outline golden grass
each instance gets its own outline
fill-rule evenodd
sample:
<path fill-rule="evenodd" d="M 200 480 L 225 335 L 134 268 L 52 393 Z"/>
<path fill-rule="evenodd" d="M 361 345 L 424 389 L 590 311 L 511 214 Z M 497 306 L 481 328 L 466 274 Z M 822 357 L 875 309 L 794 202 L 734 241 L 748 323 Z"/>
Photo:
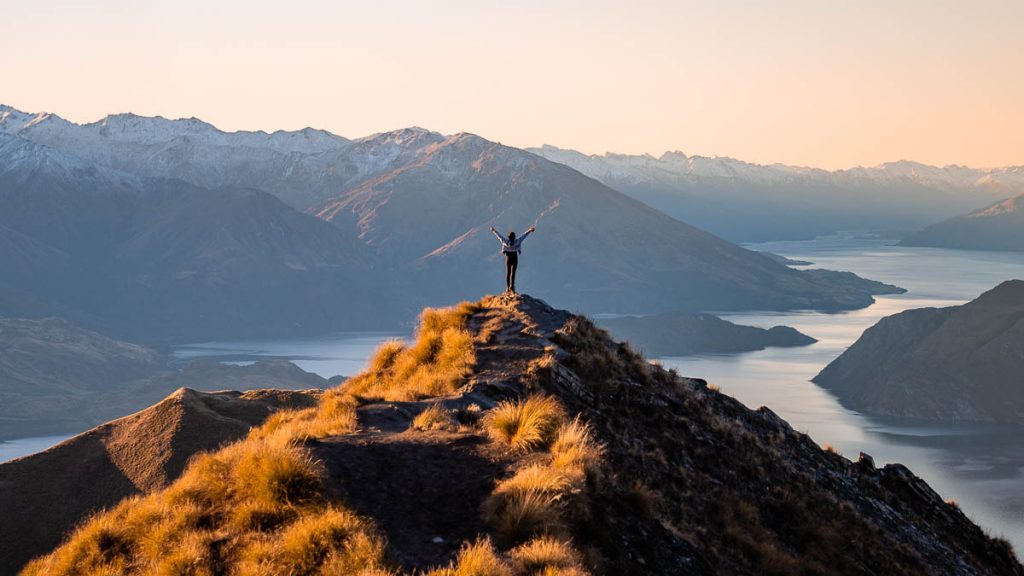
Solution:
<path fill-rule="evenodd" d="M 603 448 L 594 439 L 590 425 L 582 421 L 577 417 L 572 421 L 561 426 L 558 430 L 550 449 L 552 456 L 552 466 L 568 475 L 576 477 L 595 470 L 603 454 Z"/>
<path fill-rule="evenodd" d="M 553 397 L 534 395 L 517 402 L 503 401 L 484 415 L 484 425 L 487 432 L 492 438 L 517 450 L 525 451 L 548 445 L 554 438 L 555 434 L 565 418 L 565 411 Z"/>
<path fill-rule="evenodd" d="M 560 533 L 564 528 L 560 495 L 535 491 L 491 495 L 485 506 L 485 515 L 498 537 L 505 543 L 514 544 L 540 534 Z"/>
<path fill-rule="evenodd" d="M 166 489 L 143 497 L 128 498 L 110 511 L 97 514 L 75 531 L 67 542 L 48 555 L 30 563 L 24 571 L 28 576 L 113 573 L 122 574 L 202 574 L 223 573 L 225 566 L 239 569 L 241 574 L 309 574 L 323 566 L 338 567 L 337 573 L 355 573 L 364 569 L 384 570 L 384 543 L 366 520 L 329 503 L 323 495 L 322 470 L 305 449 L 277 434 L 266 437 L 252 437 L 194 459 L 179 479 Z"/>
<path fill-rule="evenodd" d="M 544 536 L 534 539 L 514 549 L 509 553 L 514 571 L 518 574 L 557 574 L 584 573 L 579 555 L 568 542 L 549 536 Z"/>
<path fill-rule="evenodd" d="M 546 465 L 530 465 L 519 470 L 514 476 L 500 482 L 494 490 L 494 494 L 503 495 L 533 492 L 558 495 L 570 487 L 570 480 L 558 470 Z"/>
<path fill-rule="evenodd" d="M 327 392 L 323 395 L 317 407 L 298 410 L 286 410 L 274 413 L 262 425 L 250 431 L 250 437 L 267 439 L 272 438 L 286 441 L 346 434 L 356 431 L 358 427 L 357 412 L 358 401 L 338 388 Z"/>
<path fill-rule="evenodd" d="M 324 573 L 351 574 L 364 569 L 384 569 L 383 542 L 373 531 L 366 521 L 346 510 L 331 505 L 314 514 L 306 515 L 277 533 L 272 539 L 256 540 L 240 552 L 238 565 L 241 573 L 292 574 L 305 574 Z"/>
<path fill-rule="evenodd" d="M 512 570 L 508 563 L 497 553 L 490 539 L 482 538 L 471 544 L 464 545 L 456 559 L 450 567 L 434 570 L 428 573 L 427 576 L 513 576 Z"/>
<path fill-rule="evenodd" d="M 381 346 L 370 361 L 368 370 L 348 381 L 342 388 L 347 394 L 368 399 L 392 401 L 409 401 L 431 396 L 441 396 L 454 393 L 464 382 L 476 359 L 472 338 L 465 326 L 468 318 L 479 309 L 477 305 L 465 302 L 454 307 L 442 309 L 426 308 L 422 314 L 414 343 L 407 347 L 399 342 L 389 342 Z"/>
<path fill-rule="evenodd" d="M 435 403 L 430 406 L 418 414 L 413 420 L 411 427 L 414 429 L 423 431 L 432 430 L 450 430 L 456 428 L 455 423 L 449 411 L 445 409 L 440 403 Z"/>

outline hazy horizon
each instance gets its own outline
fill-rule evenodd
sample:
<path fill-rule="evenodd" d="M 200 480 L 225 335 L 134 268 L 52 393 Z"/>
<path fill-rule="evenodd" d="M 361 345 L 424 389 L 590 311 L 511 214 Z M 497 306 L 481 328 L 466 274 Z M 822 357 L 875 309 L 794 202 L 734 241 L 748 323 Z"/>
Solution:
<path fill-rule="evenodd" d="M 190 0 L 163 6 L 110 0 L 85 2 L 46 0 L 30 3 L 5 2 L 0 27 L 0 46 L 8 56 L 0 100 L 25 111 L 51 111 L 76 122 L 90 122 L 111 113 L 130 111 L 147 116 L 198 117 L 226 130 L 292 130 L 310 126 L 353 137 L 400 127 L 423 126 L 446 134 L 467 131 L 520 148 L 548 144 L 589 153 L 657 154 L 665 150 L 833 170 L 906 159 L 932 165 L 1009 166 L 1024 164 L 1024 79 L 1018 74 L 1024 39 L 1014 28 L 1024 19 L 1024 4 L 1008 0 L 837 4 L 792 0 L 762 4 L 739 3 L 651 2 L 638 6 L 574 2 L 505 4 L 453 1 L 439 5 L 397 0 L 370 5 L 304 0 L 282 9 L 269 2 L 224 1 L 213 6 Z"/>
<path fill-rule="evenodd" d="M 129 111 L 114 111 L 90 120 L 78 120 L 70 118 L 56 111 L 27 109 L 0 101 L 0 107 L 7 106 L 28 114 L 52 114 L 80 125 L 85 125 L 101 121 L 105 118 L 120 114 L 131 114 L 142 117 L 159 118 L 172 121 L 194 119 L 207 123 L 215 129 L 225 133 L 252 132 L 262 132 L 270 134 L 280 131 L 298 131 L 306 129 L 322 130 L 352 140 L 358 139 L 409 128 L 417 128 L 449 136 L 468 131 L 460 131 L 445 133 L 426 126 L 411 125 L 376 131 L 358 135 L 338 133 L 319 126 L 305 126 L 293 129 L 277 128 L 262 129 L 241 127 L 236 129 L 227 129 L 196 115 L 169 118 L 161 115 L 147 115 Z M 676 149 L 630 153 L 626 153 L 616 150 L 609 150 L 602 152 L 587 152 L 583 150 L 568 148 L 545 142 L 516 147 L 521 149 L 538 148 L 545 146 L 555 146 L 562 149 L 575 150 L 585 154 L 598 156 L 621 155 L 649 156 L 659 158 L 666 154 L 681 152 L 688 157 L 727 158 L 764 166 L 779 165 L 784 163 L 771 163 L 763 164 L 739 157 L 720 156 L 704 154 L 699 151 L 692 151 Z M 894 158 L 872 165 L 858 165 L 835 168 L 825 168 L 820 166 L 784 164 L 789 167 L 796 168 L 822 169 L 834 172 L 865 167 L 872 167 L 887 163 L 910 162 L 928 164 L 913 158 Z M 942 165 L 931 165 L 939 167 L 957 166 L 980 170 L 1018 167 L 1024 164 L 994 165 L 967 165 L 960 162 Z M 511 145 L 484 134 L 474 134 L 488 140 Z"/>

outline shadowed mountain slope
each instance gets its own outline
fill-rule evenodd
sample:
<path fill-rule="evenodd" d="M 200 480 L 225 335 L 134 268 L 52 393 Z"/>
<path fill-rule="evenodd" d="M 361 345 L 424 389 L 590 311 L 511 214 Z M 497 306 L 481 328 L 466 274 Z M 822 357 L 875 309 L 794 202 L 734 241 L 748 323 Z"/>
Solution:
<path fill-rule="evenodd" d="M 759 165 L 725 157 L 688 156 L 680 152 L 667 152 L 660 156 L 615 154 L 591 155 L 547 145 L 527 150 L 569 166 L 673 216 L 692 223 L 734 242 L 811 238 L 844 230 L 907 230 L 972 209 L 999 198 L 1024 191 L 1024 166 L 978 169 L 952 165 L 940 167 L 909 161 L 890 162 L 874 166 L 832 171 L 779 164 Z"/>
<path fill-rule="evenodd" d="M 142 411 L 95 428 L 40 453 L 0 464 L 0 533 L 0 573 L 11 574 L 32 557 L 57 545 L 64 534 L 93 512 L 113 505 L 131 495 L 160 489 L 178 477 L 192 455 L 205 450 L 211 450 L 243 436 L 251 426 L 262 423 L 271 413 L 282 409 L 306 407 L 316 402 L 318 391 L 263 390 L 248 392 L 219 392 L 207 393 L 181 388 L 159 403 Z"/>
<path fill-rule="evenodd" d="M 353 292 L 367 285 L 366 294 L 377 296 L 377 310 L 395 311 L 402 318 L 421 305 L 466 297 L 501 286 L 499 257 L 488 226 L 521 231 L 536 222 L 542 230 L 526 247 L 521 284 L 546 293 L 567 307 L 601 312 L 655 313 L 672 310 L 803 309 L 841 310 L 869 305 L 872 295 L 892 291 L 850 276 L 814 275 L 788 268 L 658 212 L 566 166 L 468 134 L 446 136 L 415 127 L 348 141 L 283 134 L 224 133 L 200 121 L 117 115 L 83 126 L 47 114 L 31 115 L 8 109 L 0 120 L 1 136 L 45 144 L 107 171 L 120 170 L 141 176 L 179 179 L 203 188 L 169 200 L 179 208 L 165 211 L 170 216 L 195 203 L 194 223 L 174 222 L 197 239 L 222 237 L 213 220 L 238 224 L 245 217 L 264 219 L 284 207 L 245 210 L 236 189 L 255 188 L 271 193 L 293 207 L 332 221 L 345 235 L 336 239 L 340 251 L 375 267 L 368 271 L 350 262 L 341 278 L 326 272 L 337 263 L 320 248 L 329 244 L 315 226 L 276 217 L 265 231 L 283 230 L 295 237 L 286 246 L 309 242 L 323 266 L 315 267 L 294 252 L 282 255 L 269 248 L 267 259 L 297 260 L 302 272 L 257 276 L 258 282 L 248 282 L 233 275 L 237 265 L 209 243 L 201 246 L 210 263 L 220 262 L 225 284 L 268 285 L 267 292 L 295 292 L 320 315 L 298 308 L 287 311 L 298 332 L 324 330 L 316 318 L 338 322 L 328 314 L 338 305 L 325 286 Z M 162 297 L 192 298 L 209 306 L 194 315 L 195 331 L 233 328 L 238 333 L 260 329 L 237 303 L 250 303 L 256 295 L 213 292 L 194 286 L 194 260 L 179 264 L 176 277 L 148 282 Z M 251 254 L 260 254 L 267 244 L 237 228 L 231 235 L 252 241 Z M 150 236 L 152 250 L 161 250 L 178 238 Z M 185 331 L 177 316 L 162 319 L 169 330 Z M 176 230 L 157 219 L 142 224 L 162 230 Z M 366 321 L 354 311 L 349 324 Z M 347 300 L 361 301 L 362 294 L 345 294 Z M 283 310 L 280 317 L 261 321 L 285 323 Z M 164 208 L 147 201 L 150 211 Z M 380 327 L 393 318 L 377 318 Z M 249 201 L 267 203 L 251 195 Z"/>
<path fill-rule="evenodd" d="M 908 310 L 882 319 L 868 330 L 849 348 L 820 372 L 812 381 L 835 393 L 846 406 L 869 414 L 939 421 L 1024 422 L 1024 388 L 1021 384 L 1024 363 L 1024 280 L 1011 280 L 997 286 L 972 301 L 960 306 Z"/>
<path fill-rule="evenodd" d="M 901 241 L 902 245 L 960 249 L 987 250 L 1024 251 L 1024 195 L 1000 201 L 985 208 L 929 226 L 920 231 L 908 236 Z"/>
<path fill-rule="evenodd" d="M 863 307 L 872 301 L 871 294 L 899 290 L 894 287 L 867 283 L 854 276 L 814 274 L 792 269 L 681 222 L 621 194 L 565 166 L 468 134 L 460 134 L 428 146 L 417 161 L 372 179 L 323 203 L 315 212 L 340 227 L 354 232 L 388 261 L 415 266 L 408 274 L 418 288 L 436 299 L 468 297 L 501 282 L 498 245 L 488 229 L 493 225 L 505 233 L 510 229 L 520 232 L 532 224 L 538 225 L 538 233 L 524 243 L 520 286 L 547 293 L 564 305 L 587 310 L 630 312 L 714 309 L 780 309 L 807 308 L 833 310 Z"/>
<path fill-rule="evenodd" d="M 121 504 L 84 525 L 57 551 L 30 564 L 26 574 L 68 574 L 87 569 L 145 573 L 185 566 L 214 573 L 394 573 L 528 575 L 637 574 L 1024 574 L 1007 543 L 990 537 L 901 464 L 876 468 L 868 455 L 854 462 L 822 449 L 766 408 L 751 410 L 706 385 L 649 363 L 586 320 L 526 296 L 489 298 L 449 310 L 425 310 L 415 342 L 382 345 L 365 372 L 323 395 L 317 408 L 279 413 L 238 443 L 199 458 L 168 488 Z"/>
<path fill-rule="evenodd" d="M 219 336 L 326 332 L 339 325 L 349 328 L 389 323 L 380 313 L 364 314 L 362 304 L 388 296 L 385 279 L 374 273 L 370 253 L 361 241 L 320 220 L 298 212 L 263 191 L 233 188 L 205 189 L 180 181 L 141 178 L 98 166 L 56 150 L 0 132 L 0 259 L 14 267 L 0 282 L 0 313 L 10 316 L 60 314 L 84 326 L 118 336 L 157 342 L 215 338 Z"/>

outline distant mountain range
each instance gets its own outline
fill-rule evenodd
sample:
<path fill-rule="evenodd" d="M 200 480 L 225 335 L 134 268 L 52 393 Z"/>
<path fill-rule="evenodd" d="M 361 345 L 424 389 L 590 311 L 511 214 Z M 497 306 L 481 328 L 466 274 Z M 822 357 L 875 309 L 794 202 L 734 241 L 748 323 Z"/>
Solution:
<path fill-rule="evenodd" d="M 547 145 L 527 150 L 566 165 L 687 222 L 734 241 L 753 241 L 808 238 L 837 231 L 866 229 L 885 230 L 913 229 L 1024 192 L 1024 166 L 984 169 L 955 166 L 936 167 L 909 161 L 890 162 L 876 166 L 833 171 L 777 164 L 759 165 L 729 158 L 688 156 L 680 152 L 667 152 L 661 156 L 612 154 L 590 155 Z"/>
<path fill-rule="evenodd" d="M 812 381 L 834 392 L 845 405 L 868 414 L 936 421 L 1024 422 L 1024 388 L 1020 385 L 1024 364 L 1024 281 L 1012 280 L 1003 283 L 962 306 L 913 309 L 884 318 L 868 330 L 848 349 L 818 374 Z"/>
<path fill-rule="evenodd" d="M 446 136 L 415 127 L 353 140 L 310 129 L 294 132 L 223 132 L 196 119 L 170 120 L 119 114 L 91 124 L 74 124 L 52 114 L 27 114 L 2 106 L 0 120 L 0 258 L 14 273 L 0 281 L 0 313 L 10 316 L 63 315 L 84 326 L 131 339 L 162 342 L 229 336 L 279 335 L 394 325 L 420 306 L 474 297 L 502 286 L 498 247 L 487 228 L 522 229 L 536 223 L 540 231 L 525 244 L 520 286 L 577 309 L 632 313 L 716 309 L 848 309 L 869 305 L 874 294 L 897 290 L 848 275 L 794 270 L 759 253 L 748 251 L 668 216 L 562 164 L 469 134 Z"/>
<path fill-rule="evenodd" d="M 1024 195 L 1019 195 L 993 204 L 984 208 L 931 225 L 918 232 L 905 237 L 900 243 L 904 245 L 976 250 L 1024 251 Z"/>

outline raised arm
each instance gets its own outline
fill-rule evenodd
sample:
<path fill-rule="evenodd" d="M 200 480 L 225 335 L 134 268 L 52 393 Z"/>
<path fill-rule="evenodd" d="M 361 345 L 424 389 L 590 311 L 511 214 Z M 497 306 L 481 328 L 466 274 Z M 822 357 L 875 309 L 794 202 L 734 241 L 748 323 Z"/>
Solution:
<path fill-rule="evenodd" d="M 524 239 L 531 234 L 536 231 L 536 227 L 531 227 L 525 232 L 521 235 L 521 239 Z"/>
<path fill-rule="evenodd" d="M 500 235 L 494 227 L 490 227 L 490 230 L 498 240 L 504 243 L 505 239 Z"/>

